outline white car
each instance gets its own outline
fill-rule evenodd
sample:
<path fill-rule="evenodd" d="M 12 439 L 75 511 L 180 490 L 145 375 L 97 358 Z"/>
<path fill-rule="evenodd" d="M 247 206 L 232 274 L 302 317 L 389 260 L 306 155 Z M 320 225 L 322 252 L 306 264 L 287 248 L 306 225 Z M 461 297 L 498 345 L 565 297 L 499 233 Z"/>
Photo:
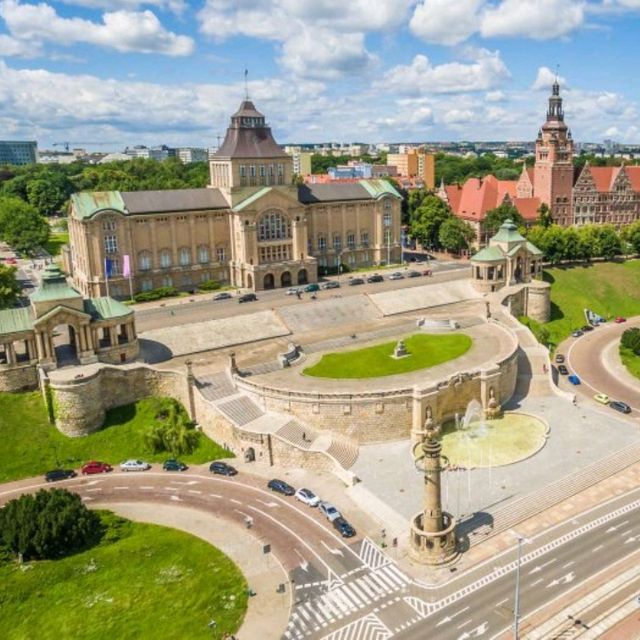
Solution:
<path fill-rule="evenodd" d="M 120 469 L 123 471 L 143 471 L 147 470 L 151 468 L 150 464 L 144 461 L 135 459 L 130 459 L 120 464 Z"/>
<path fill-rule="evenodd" d="M 398 272 L 395 272 L 388 276 L 389 281 L 390 280 L 397 280 L 404 279 L 404 275 L 402 273 Z"/>
<path fill-rule="evenodd" d="M 338 510 L 335 506 L 328 502 L 323 502 L 319 503 L 318 507 L 320 512 L 331 522 L 342 516 Z"/>
<path fill-rule="evenodd" d="M 293 295 L 297 295 L 299 292 L 298 288 L 293 287 L 288 289 L 287 288 L 286 295 L 288 296 Z"/>
<path fill-rule="evenodd" d="M 295 498 L 305 504 L 311 507 L 317 507 L 320 502 L 319 498 L 310 490 L 305 488 L 300 488 L 302 489 L 298 489 L 294 495 Z"/>

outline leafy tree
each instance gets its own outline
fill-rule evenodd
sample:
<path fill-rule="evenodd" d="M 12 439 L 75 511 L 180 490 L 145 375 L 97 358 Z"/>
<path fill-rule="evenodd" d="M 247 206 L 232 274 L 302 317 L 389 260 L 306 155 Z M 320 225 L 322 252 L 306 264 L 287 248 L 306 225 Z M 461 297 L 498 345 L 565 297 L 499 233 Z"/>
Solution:
<path fill-rule="evenodd" d="M 613 225 L 607 224 L 599 226 L 599 243 L 600 247 L 599 255 L 608 260 L 615 258 L 613 257 L 623 254 L 621 240 Z"/>
<path fill-rule="evenodd" d="M 544 230 L 543 245 L 539 248 L 544 252 L 545 256 L 551 263 L 556 264 L 566 257 L 565 229 L 557 225 L 552 225 Z"/>
<path fill-rule="evenodd" d="M 505 202 L 497 207 L 487 212 L 483 224 L 484 231 L 490 235 L 494 235 L 506 219 L 510 219 L 518 226 L 524 226 L 525 224 L 524 220 L 515 206 L 508 202 Z"/>
<path fill-rule="evenodd" d="M 175 456 L 191 453 L 197 447 L 200 435 L 188 418 L 184 410 L 175 400 L 171 400 L 160 414 L 156 416 L 157 420 L 145 435 L 145 444 L 154 453 L 166 451 Z"/>
<path fill-rule="evenodd" d="M 626 330 L 622 333 L 620 345 L 622 348 L 631 349 L 634 353 L 640 350 L 640 328 L 635 327 Z"/>
<path fill-rule="evenodd" d="M 580 259 L 580 239 L 577 231 L 575 227 L 568 227 L 564 229 L 564 257 L 568 260 L 575 260 Z"/>
<path fill-rule="evenodd" d="M 26 559 L 51 559 L 63 556 L 83 548 L 97 541 L 101 534 L 101 524 L 97 514 L 88 510 L 78 495 L 62 489 L 46 490 L 42 489 L 34 495 L 27 494 L 8 502 L 0 512 L 0 542 L 15 554 L 21 554 Z"/>
<path fill-rule="evenodd" d="M 20 291 L 20 286 L 17 281 L 16 277 L 17 267 L 1 264 L 0 265 L 0 309 L 10 308 L 14 306 Z"/>
<path fill-rule="evenodd" d="M 545 203 L 542 203 L 537 211 L 538 215 L 537 223 L 544 227 L 548 227 L 553 224 L 553 220 L 549 206 Z"/>
<path fill-rule="evenodd" d="M 447 204 L 435 195 L 428 195 L 423 200 L 421 205 L 414 211 L 413 216 L 410 220 L 410 234 L 415 238 L 424 246 L 440 246 L 439 236 L 440 226 L 443 222 L 453 216 Z"/>
<path fill-rule="evenodd" d="M 0 198 L 0 236 L 18 252 L 30 252 L 47 242 L 50 232 L 50 228 L 46 220 L 38 214 L 34 207 L 16 198 Z"/>
<path fill-rule="evenodd" d="M 42 179 L 37 179 L 28 183 L 27 188 L 27 198 L 29 203 L 43 216 L 49 215 L 58 211 L 63 205 L 67 196 L 61 188 L 53 181 Z"/>
<path fill-rule="evenodd" d="M 635 253 L 640 253 L 640 221 L 636 221 L 623 228 L 622 233 L 622 238 L 631 245 Z"/>
<path fill-rule="evenodd" d="M 429 195 L 434 195 L 428 190 L 423 188 L 419 188 L 410 190 L 407 195 L 407 208 L 410 220 L 412 220 L 415 214 L 415 211 L 422 205 L 424 201 Z"/>
<path fill-rule="evenodd" d="M 579 241 L 579 258 L 588 261 L 601 255 L 600 244 L 600 239 L 598 230 L 595 225 L 585 225 L 577 229 Z"/>
<path fill-rule="evenodd" d="M 449 217 L 441 223 L 439 230 L 439 244 L 449 251 L 457 253 L 464 249 L 467 249 L 476 236 L 475 229 L 468 223 L 456 217 Z"/>

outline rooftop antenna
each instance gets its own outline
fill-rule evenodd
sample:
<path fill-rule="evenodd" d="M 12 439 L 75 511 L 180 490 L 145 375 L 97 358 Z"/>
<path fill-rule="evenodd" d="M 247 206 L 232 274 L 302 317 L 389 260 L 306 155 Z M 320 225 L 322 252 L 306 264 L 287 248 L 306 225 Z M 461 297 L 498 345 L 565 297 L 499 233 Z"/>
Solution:
<path fill-rule="evenodd" d="M 245 93 L 245 100 L 247 101 L 249 100 L 248 83 L 248 70 L 249 69 L 245 68 L 244 73 Z"/>

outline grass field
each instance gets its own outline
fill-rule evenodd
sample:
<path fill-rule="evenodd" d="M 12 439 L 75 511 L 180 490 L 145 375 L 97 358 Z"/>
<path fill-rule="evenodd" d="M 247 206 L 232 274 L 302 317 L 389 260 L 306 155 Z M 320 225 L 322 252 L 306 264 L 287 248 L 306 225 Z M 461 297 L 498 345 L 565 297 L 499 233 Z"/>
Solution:
<path fill-rule="evenodd" d="M 608 262 L 580 265 L 569 268 L 552 268 L 544 272 L 544 279 L 551 283 L 551 321 L 543 326 L 549 330 L 551 344 L 556 345 L 571 334 L 571 332 L 585 324 L 583 309 L 588 308 L 609 319 L 619 316 L 629 317 L 640 314 L 640 259 L 620 263 Z"/>
<path fill-rule="evenodd" d="M 636 378 L 640 378 L 640 356 L 635 355 L 631 349 L 620 347 L 619 351 L 621 360 L 624 365 L 631 375 L 635 376 Z"/>
<path fill-rule="evenodd" d="M 49 424 L 41 395 L 37 392 L 16 394 L 0 393 L 0 483 L 45 472 L 58 466 L 76 468 L 89 459 L 97 459 L 113 464 L 117 464 L 128 458 L 139 457 L 152 462 L 159 462 L 171 456 L 167 454 L 151 454 L 146 450 L 143 440 L 143 432 L 154 420 L 163 402 L 162 398 L 149 398 L 108 412 L 104 428 L 100 431 L 85 437 L 69 438 L 63 435 L 53 426 Z M 201 434 L 199 446 L 194 453 L 180 457 L 186 462 L 201 463 L 214 459 L 228 457 L 233 455 Z"/>
<path fill-rule="evenodd" d="M 472 345 L 472 339 L 464 334 L 429 335 L 424 334 L 415 334 L 403 340 L 410 356 L 398 359 L 391 358 L 397 341 L 389 342 L 358 350 L 327 354 L 315 365 L 303 370 L 304 375 L 328 378 L 367 378 L 380 377 L 405 373 L 434 366 L 463 355 Z"/>
<path fill-rule="evenodd" d="M 240 571 L 228 557 L 204 541 L 182 532 L 159 526 L 131 522 L 108 512 L 101 512 L 101 518 L 108 528 L 100 544 L 83 552 L 59 560 L 28 563 L 21 568 L 13 561 L 0 563 L 0 599 L 2 614 L 2 637 L 6 640 L 81 638 L 85 640 L 95 640 L 123 638 L 152 639 L 178 638 L 211 639 L 212 635 L 206 624 L 212 619 L 217 620 L 216 639 L 224 633 L 235 633 L 243 620 L 247 606 L 247 585 Z"/>
<path fill-rule="evenodd" d="M 68 232 L 52 232 L 47 242 L 44 247 L 51 256 L 59 256 L 62 246 L 69 243 L 69 236 Z"/>

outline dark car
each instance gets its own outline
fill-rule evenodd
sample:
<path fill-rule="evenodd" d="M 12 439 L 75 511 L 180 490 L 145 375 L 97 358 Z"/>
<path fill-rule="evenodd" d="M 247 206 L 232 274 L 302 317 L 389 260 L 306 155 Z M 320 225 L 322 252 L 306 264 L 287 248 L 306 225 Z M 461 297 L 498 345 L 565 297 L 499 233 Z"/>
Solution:
<path fill-rule="evenodd" d="M 365 284 L 365 281 L 361 278 L 353 278 L 348 281 L 349 286 L 361 285 Z"/>
<path fill-rule="evenodd" d="M 331 280 L 324 283 L 323 283 L 322 287 L 323 289 L 327 289 L 340 288 L 340 282 Z"/>
<path fill-rule="evenodd" d="M 408 278 L 410 278 L 421 277 L 421 273 L 417 271 L 413 270 L 411 270 L 406 274 Z"/>
<path fill-rule="evenodd" d="M 249 294 L 243 294 L 243 295 L 239 297 L 238 302 L 241 303 L 245 303 L 253 301 L 257 301 L 257 297 L 256 294 L 252 293 L 247 293 Z"/>
<path fill-rule="evenodd" d="M 66 479 L 76 477 L 76 472 L 72 470 L 60 469 L 56 469 L 49 471 L 45 474 L 45 478 L 46 482 L 52 482 Z"/>
<path fill-rule="evenodd" d="M 107 463 L 96 461 L 91 461 L 83 465 L 80 472 L 84 475 L 90 474 L 103 473 L 112 471 L 112 467 Z"/>
<path fill-rule="evenodd" d="M 214 301 L 230 299 L 232 298 L 232 295 L 228 292 L 221 292 L 213 296 Z"/>
<path fill-rule="evenodd" d="M 623 402 L 614 400 L 609 402 L 608 406 L 613 409 L 622 413 L 628 414 L 632 411 L 630 406 Z"/>
<path fill-rule="evenodd" d="M 342 517 L 337 517 L 332 523 L 334 527 L 343 537 L 348 538 L 355 537 L 356 533 L 355 529 Z"/>
<path fill-rule="evenodd" d="M 561 354 L 556 354 L 555 358 L 555 362 L 558 363 L 564 363 L 565 361 L 565 356 Z"/>
<path fill-rule="evenodd" d="M 564 364 L 560 364 L 558 367 L 558 372 L 562 375 L 568 375 L 568 370 L 567 368 Z"/>
<path fill-rule="evenodd" d="M 589 325 L 585 325 L 581 327 L 581 331 L 584 332 L 588 332 L 593 330 L 594 328 L 593 326 Z"/>
<path fill-rule="evenodd" d="M 184 471 L 188 468 L 187 465 L 183 463 L 176 459 L 167 459 L 163 464 L 163 471 Z"/>
<path fill-rule="evenodd" d="M 367 283 L 374 283 L 383 282 L 384 279 L 382 275 L 378 274 L 370 275 L 367 279 Z"/>
<path fill-rule="evenodd" d="M 221 475 L 229 476 L 233 476 L 238 473 L 236 469 L 230 465 L 224 462 L 220 461 L 215 461 L 210 464 L 209 469 L 211 473 Z"/>
<path fill-rule="evenodd" d="M 293 496 L 295 493 L 295 489 L 287 483 L 281 480 L 277 479 L 273 479 L 268 482 L 268 488 L 274 491 L 282 494 L 286 496 Z"/>
<path fill-rule="evenodd" d="M 576 330 L 571 333 L 572 337 L 579 337 L 583 335 L 585 333 L 581 330 Z"/>
<path fill-rule="evenodd" d="M 311 293 L 320 291 L 320 286 L 316 283 L 310 283 L 304 287 L 304 292 L 306 292 Z"/>

